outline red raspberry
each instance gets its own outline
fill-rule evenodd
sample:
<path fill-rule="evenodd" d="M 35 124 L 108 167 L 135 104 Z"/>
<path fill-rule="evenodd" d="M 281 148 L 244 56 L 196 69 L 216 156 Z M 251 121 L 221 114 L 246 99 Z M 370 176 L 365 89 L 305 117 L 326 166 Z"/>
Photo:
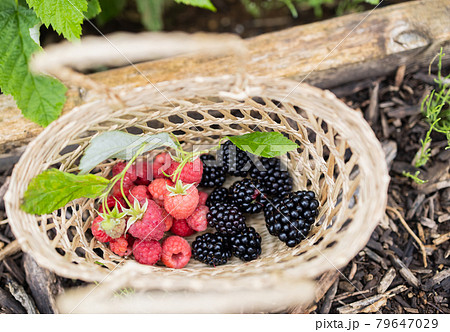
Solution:
<path fill-rule="evenodd" d="M 114 239 L 112 239 L 109 235 L 108 236 L 105 232 L 100 226 L 100 224 L 103 220 L 104 219 L 100 216 L 97 216 L 94 220 L 91 226 L 91 229 L 92 233 L 97 240 L 101 242 L 109 242 Z"/>
<path fill-rule="evenodd" d="M 147 186 L 143 185 L 133 187 L 130 191 L 130 192 L 127 197 L 129 201 L 133 206 L 135 199 L 135 198 L 140 202 L 145 202 L 145 199 L 149 199 L 151 198 L 150 194 L 147 189 Z"/>
<path fill-rule="evenodd" d="M 198 205 L 200 206 L 201 205 L 205 205 L 206 203 L 207 197 L 208 199 L 208 195 L 207 193 L 202 191 L 198 191 L 199 197 L 199 201 Z"/>
<path fill-rule="evenodd" d="M 197 184 L 201 181 L 203 170 L 203 164 L 201 160 L 197 157 L 193 162 L 186 163 L 179 175 L 179 179 L 185 184 L 193 183 Z M 172 160 L 171 166 L 167 169 L 166 173 L 169 175 L 175 174 L 174 173 L 180 164 L 181 163 Z M 171 180 L 175 182 L 175 176 L 173 176 Z"/>
<path fill-rule="evenodd" d="M 167 267 L 172 268 L 179 269 L 185 267 L 188 263 L 191 257 L 191 249 L 189 243 L 184 239 L 178 236 L 170 236 L 163 242 L 161 260 Z"/>
<path fill-rule="evenodd" d="M 169 153 L 165 152 L 159 154 L 154 158 L 152 166 L 153 175 L 153 179 L 162 178 L 166 177 L 165 176 L 163 172 L 167 172 L 166 171 L 170 166 L 172 162 L 172 158 L 171 158 Z"/>
<path fill-rule="evenodd" d="M 187 195 L 176 195 L 172 196 L 169 194 L 165 195 L 164 200 L 164 207 L 167 212 L 177 219 L 184 219 L 190 216 L 194 211 L 198 204 L 199 198 L 198 191 L 195 186 L 191 186 L 187 191 Z"/>
<path fill-rule="evenodd" d="M 187 223 L 193 230 L 198 231 L 202 231 L 206 230 L 208 223 L 206 217 L 207 213 L 209 212 L 209 208 L 207 206 L 203 205 L 199 205 L 195 210 L 191 216 L 189 216 L 186 220 Z"/>
<path fill-rule="evenodd" d="M 127 171 L 124 176 L 123 187 L 125 195 L 128 195 L 130 190 L 134 186 L 134 182 L 137 178 L 136 171 L 134 167 L 134 165 L 132 165 Z M 117 181 L 113 188 L 112 192 L 112 196 L 116 197 L 117 198 L 121 198 L 123 197 L 121 191 L 120 186 L 121 180 Z M 113 175 L 114 176 L 118 174 L 123 170 L 126 165 L 124 162 L 120 162 L 115 165 L 114 166 L 112 171 Z"/>
<path fill-rule="evenodd" d="M 143 216 L 141 220 L 136 221 L 129 229 L 129 233 L 136 238 L 143 239 L 143 240 L 150 239 L 160 240 L 163 237 L 165 229 L 165 224 L 162 218 L 162 209 L 152 200 L 147 200 L 148 204 L 147 209 Z"/>
<path fill-rule="evenodd" d="M 149 265 L 153 265 L 158 262 L 161 256 L 162 248 L 159 242 L 154 240 L 146 241 L 140 240 L 136 240 L 133 245 L 133 253 L 135 258 L 138 263 Z"/>
<path fill-rule="evenodd" d="M 137 178 L 134 182 L 138 185 L 143 185 L 148 186 L 153 179 L 153 177 L 152 164 L 150 163 L 146 160 L 141 160 L 135 163 L 135 167 Z"/>
<path fill-rule="evenodd" d="M 173 224 L 170 230 L 173 234 L 184 237 L 190 236 L 196 232 L 191 228 L 190 228 L 185 219 L 174 219 Z"/>
<path fill-rule="evenodd" d="M 128 176 L 128 179 L 132 182 L 136 181 L 137 177 L 135 166 L 136 165 L 131 165 L 131 166 L 127 171 L 125 175 L 125 179 L 127 179 Z M 121 172 L 122 172 L 126 165 L 126 163 L 124 162 L 119 162 L 113 166 L 112 171 L 113 176 L 115 176 Z"/>
<path fill-rule="evenodd" d="M 129 235 L 125 236 L 127 237 L 123 236 L 121 237 L 110 241 L 110 249 L 116 254 L 122 257 L 130 255 L 132 252 L 132 247 L 134 242 L 134 238 Z"/>
<path fill-rule="evenodd" d="M 123 198 L 116 198 L 112 196 L 108 196 L 106 204 L 110 210 L 111 209 L 115 207 L 114 206 L 119 203 L 118 208 L 119 212 L 121 212 L 123 207 L 126 207 L 126 204 Z M 103 205 L 101 204 L 100 203 L 98 211 L 101 213 L 103 213 Z"/>
<path fill-rule="evenodd" d="M 156 179 L 152 182 L 149 184 L 148 189 L 150 193 L 155 200 L 164 200 L 164 196 L 170 192 L 167 189 L 167 185 L 172 186 L 174 185 L 172 181 L 170 179 L 164 178 L 158 178 L 160 179 Z"/>
<path fill-rule="evenodd" d="M 167 211 L 163 209 L 162 212 L 163 219 L 165 226 L 165 231 L 169 231 L 173 224 L 173 218 Z"/>
<path fill-rule="evenodd" d="M 164 206 L 164 201 L 162 200 L 157 199 L 153 198 L 153 199 L 159 206 L 163 208 Z"/>

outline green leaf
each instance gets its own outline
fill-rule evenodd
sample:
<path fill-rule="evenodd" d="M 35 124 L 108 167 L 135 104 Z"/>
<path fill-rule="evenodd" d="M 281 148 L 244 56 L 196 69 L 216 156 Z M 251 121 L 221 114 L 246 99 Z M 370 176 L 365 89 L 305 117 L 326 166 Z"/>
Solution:
<path fill-rule="evenodd" d="M 238 136 L 231 136 L 227 138 L 241 150 L 263 157 L 270 158 L 284 154 L 289 151 L 297 149 L 298 145 L 288 139 L 279 132 L 255 132 Z"/>
<path fill-rule="evenodd" d="M 176 148 L 176 145 L 173 141 L 168 133 L 163 133 L 152 135 L 141 135 L 143 136 L 134 135 L 120 131 L 109 131 L 101 134 L 92 139 L 89 145 L 86 149 L 80 163 L 80 174 L 85 174 L 87 173 L 101 162 L 109 158 L 115 158 L 127 160 L 131 159 L 144 144 L 147 147 L 141 152 L 143 153 L 163 146 Z"/>
<path fill-rule="evenodd" d="M 208 9 L 214 12 L 216 12 L 216 9 L 210 0 L 175 0 L 175 2 L 193 6 Z"/>
<path fill-rule="evenodd" d="M 102 8 L 102 12 L 96 17 L 96 20 L 99 25 L 103 25 L 120 14 L 124 8 L 126 4 L 126 0 L 100 0 L 100 7 Z"/>
<path fill-rule="evenodd" d="M 32 214 L 48 214 L 59 208 L 63 207 L 69 202 L 75 199 L 83 197 L 91 198 L 95 198 L 101 195 L 107 187 L 109 183 L 108 179 L 99 176 L 91 175 L 76 175 L 60 171 L 56 169 L 48 169 L 32 179 L 25 193 L 23 203 L 21 207 L 25 212 Z"/>
<path fill-rule="evenodd" d="M 65 94 L 66 90 L 65 86 L 55 79 L 50 77 L 34 75 L 29 70 L 28 65 L 32 54 L 42 48 L 33 40 L 31 34 L 36 35 L 36 27 L 40 22 L 36 15 L 31 9 L 18 5 L 12 0 L 3 0 L 0 5 L 0 87 L 4 93 L 12 95 L 24 116 L 42 126 L 46 126 L 60 115 L 63 106 L 65 102 Z"/>
<path fill-rule="evenodd" d="M 84 15 L 86 19 L 91 19 L 97 16 L 102 10 L 100 6 L 99 0 L 90 0 L 88 3 L 88 7 Z"/>
<path fill-rule="evenodd" d="M 66 39 L 71 40 L 79 39 L 82 31 L 81 24 L 83 23 L 84 17 L 83 13 L 87 11 L 88 7 L 87 0 L 27 0 L 28 5 L 35 10 L 37 15 L 47 27 L 52 26 L 54 30 L 63 35 Z"/>
<path fill-rule="evenodd" d="M 141 15 L 141 21 L 147 30 L 156 31 L 162 30 L 163 26 L 163 16 L 164 4 L 165 0 L 136 0 L 138 10 Z"/>

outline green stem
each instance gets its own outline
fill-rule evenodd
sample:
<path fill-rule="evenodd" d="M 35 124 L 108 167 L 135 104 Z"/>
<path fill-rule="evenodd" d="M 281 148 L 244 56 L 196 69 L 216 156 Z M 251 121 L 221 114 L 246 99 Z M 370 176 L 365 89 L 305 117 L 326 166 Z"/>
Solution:
<path fill-rule="evenodd" d="M 108 189 L 104 195 L 103 199 L 102 200 L 103 209 L 108 212 L 107 214 L 111 213 L 110 212 L 109 208 L 106 203 L 107 199 L 108 196 L 111 191 L 116 183 L 120 180 L 120 189 L 123 197 L 126 203 L 130 206 L 132 206 L 125 194 L 123 189 L 124 177 L 127 171 L 131 166 L 137 158 L 144 150 L 147 144 L 143 144 L 138 150 L 134 156 L 130 160 L 121 172 L 115 176 L 110 180 L 110 184 Z"/>

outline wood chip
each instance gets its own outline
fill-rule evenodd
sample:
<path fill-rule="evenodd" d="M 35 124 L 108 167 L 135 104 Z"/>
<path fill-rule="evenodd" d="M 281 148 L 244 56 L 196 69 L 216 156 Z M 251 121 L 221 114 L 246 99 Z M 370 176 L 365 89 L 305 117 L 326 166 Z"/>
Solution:
<path fill-rule="evenodd" d="M 445 234 L 444 234 L 433 240 L 433 242 L 435 245 L 439 245 L 449 240 L 450 238 L 450 232 L 449 232 Z"/>
<path fill-rule="evenodd" d="M 0 313 L 11 314 L 25 314 L 26 312 L 25 310 L 18 301 L 13 298 L 11 294 L 0 287 Z"/>
<path fill-rule="evenodd" d="M 327 292 L 322 306 L 320 310 L 320 313 L 324 314 L 328 314 L 329 313 L 334 299 L 338 288 L 339 281 L 337 278 L 336 280 L 329 290 Z"/>
<path fill-rule="evenodd" d="M 377 292 L 380 294 L 385 293 L 392 283 L 396 276 L 396 272 L 394 268 L 392 266 L 386 273 L 381 280 L 379 285 L 377 288 Z"/>
<path fill-rule="evenodd" d="M 433 277 L 427 280 L 427 281 L 425 284 L 425 290 L 430 290 L 434 288 L 444 280 L 450 277 L 450 269 L 446 269 L 438 273 Z"/>
<path fill-rule="evenodd" d="M 28 314 L 35 314 L 39 313 L 36 307 L 32 298 L 25 292 L 24 288 L 15 281 L 10 277 L 7 274 L 7 278 L 6 285 L 11 294 L 25 309 Z"/>
<path fill-rule="evenodd" d="M 379 80 L 374 82 L 373 89 L 371 90 L 370 101 L 369 106 L 367 110 L 367 116 L 368 122 L 372 124 L 376 123 L 379 114 L 378 107 L 378 101 L 380 81 Z"/>
<path fill-rule="evenodd" d="M 7 257 L 11 256 L 20 251 L 20 246 L 17 240 L 14 240 L 14 241 L 10 243 L 0 251 L 0 261 L 1 261 Z"/>
<path fill-rule="evenodd" d="M 411 271 L 399 258 L 392 254 L 389 255 L 394 266 L 398 271 L 401 276 L 412 286 L 418 288 L 419 288 L 420 284 L 420 282 L 419 281 Z"/>
<path fill-rule="evenodd" d="M 437 227 L 437 223 L 433 220 L 429 218 L 421 216 L 419 220 L 422 225 L 429 228 L 434 229 Z"/>
<path fill-rule="evenodd" d="M 378 312 L 380 308 L 387 303 L 383 299 L 387 300 L 387 299 L 407 290 L 408 289 L 405 285 L 401 285 L 387 292 L 382 294 L 378 294 L 368 298 L 337 308 L 338 313 L 343 314 L 351 314 L 363 312 L 367 313 L 372 312 Z"/>
<path fill-rule="evenodd" d="M 383 258 L 382 258 L 377 254 L 368 248 L 366 247 L 364 250 L 369 258 L 374 261 L 381 265 L 384 268 L 382 269 L 387 269 L 387 265 Z"/>
<path fill-rule="evenodd" d="M 47 314 L 57 313 L 55 296 L 62 292 L 63 290 L 59 280 L 55 274 L 39 266 L 33 258 L 28 254 L 24 254 L 24 267 L 26 275 L 26 281 L 29 286 L 35 300 L 40 313 Z"/>
<path fill-rule="evenodd" d="M 395 77 L 395 85 L 398 89 L 401 86 L 404 78 L 406 69 L 406 65 L 402 65 L 397 69 Z"/>

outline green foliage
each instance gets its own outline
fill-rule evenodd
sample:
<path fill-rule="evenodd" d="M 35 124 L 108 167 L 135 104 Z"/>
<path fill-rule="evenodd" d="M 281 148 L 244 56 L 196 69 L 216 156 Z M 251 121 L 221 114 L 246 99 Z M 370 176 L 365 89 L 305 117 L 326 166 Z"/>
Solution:
<path fill-rule="evenodd" d="M 175 0 L 175 2 L 193 6 L 208 9 L 215 12 L 216 10 L 216 9 L 210 0 Z"/>
<path fill-rule="evenodd" d="M 450 149 L 450 85 L 448 82 L 450 79 L 450 74 L 444 77 L 442 73 L 442 60 L 445 55 L 441 47 L 440 53 L 436 56 L 438 59 L 438 67 L 437 78 L 434 80 L 437 85 L 437 89 L 431 91 L 430 95 L 427 95 L 421 104 L 421 111 L 424 116 L 426 121 L 430 126 L 424 138 L 420 140 L 421 147 L 414 158 L 414 166 L 418 168 L 423 166 L 427 163 L 431 156 L 431 150 L 430 145 L 432 140 L 431 137 L 432 132 L 435 131 L 446 135 L 447 143 L 446 149 Z M 414 175 L 404 171 L 403 175 L 412 179 L 419 184 L 427 182 L 418 178 L 419 172 L 418 170 Z M 430 65 L 431 67 L 434 59 Z"/>
<path fill-rule="evenodd" d="M 403 171 L 402 174 L 404 176 L 412 179 L 418 184 L 423 184 L 428 182 L 428 180 L 423 180 L 418 177 L 420 173 L 420 171 L 416 171 L 414 175 L 409 172 Z"/>
<path fill-rule="evenodd" d="M 294 150 L 298 148 L 298 145 L 287 138 L 278 132 L 255 132 L 238 136 L 231 136 L 227 138 L 241 150 L 263 157 L 270 158 L 285 154 L 286 152 Z"/>
<path fill-rule="evenodd" d="M 145 28 L 152 31 L 157 31 L 163 29 L 163 13 L 165 0 L 136 0 L 138 10 L 141 15 L 141 21 Z"/>
<path fill-rule="evenodd" d="M 367 3 L 374 6 L 378 5 L 380 2 L 380 0 L 344 0 L 342 1 L 338 1 L 338 5 L 336 9 L 336 14 L 339 16 L 352 12 L 358 12 L 363 10 L 365 8 L 361 5 L 364 3 Z"/>
<path fill-rule="evenodd" d="M 99 12 L 100 14 L 102 10 L 100 5 L 99 0 L 90 0 L 88 3 L 88 7 L 85 13 L 84 14 L 86 18 L 87 19 L 91 19 L 99 15 Z"/>
<path fill-rule="evenodd" d="M 415 167 L 420 167 L 425 165 L 431 156 L 431 150 L 429 146 L 431 142 L 431 133 L 435 131 L 446 135 L 447 141 L 447 145 L 446 149 L 450 148 L 450 84 L 446 83 L 450 78 L 450 74 L 445 77 L 442 74 L 442 59 L 445 55 L 441 47 L 440 53 L 438 55 L 438 72 L 435 81 L 438 86 L 437 90 L 433 90 L 428 96 L 426 96 L 421 105 L 421 111 L 430 127 L 426 134 L 425 138 L 420 140 L 421 147 L 416 156 L 415 161 Z"/>
<path fill-rule="evenodd" d="M 39 25 L 40 21 L 32 10 L 23 6 L 16 4 L 14 0 L 3 0 L 0 5 L 0 57 L 0 86 L 4 94 L 9 94 L 13 96 L 18 106 L 22 111 L 24 116 L 41 125 L 46 126 L 58 117 L 64 104 L 66 88 L 59 82 L 53 78 L 32 74 L 29 70 L 28 65 L 32 54 L 42 48 L 33 40 L 30 34 L 30 30 Z"/>
<path fill-rule="evenodd" d="M 81 32 L 81 27 L 84 17 L 83 13 L 87 11 L 88 7 L 88 0 L 27 0 L 28 5 L 33 9 L 37 15 L 45 25 L 47 27 L 52 26 L 58 33 L 63 35 L 67 40 L 75 40 L 80 38 Z"/>
<path fill-rule="evenodd" d="M 24 211 L 33 214 L 46 214 L 64 206 L 69 202 L 75 199 L 82 197 L 95 198 L 101 195 L 106 189 L 109 183 L 108 179 L 90 174 L 88 175 L 76 175 L 60 171 L 56 169 L 49 169 L 40 174 L 31 181 L 24 196 L 24 201 L 21 207 Z"/>
<path fill-rule="evenodd" d="M 99 0 L 99 3 L 102 10 L 100 14 L 96 17 L 96 21 L 99 25 L 103 25 L 110 21 L 112 19 L 119 15 L 121 13 L 125 6 L 127 1 L 125 0 Z"/>

